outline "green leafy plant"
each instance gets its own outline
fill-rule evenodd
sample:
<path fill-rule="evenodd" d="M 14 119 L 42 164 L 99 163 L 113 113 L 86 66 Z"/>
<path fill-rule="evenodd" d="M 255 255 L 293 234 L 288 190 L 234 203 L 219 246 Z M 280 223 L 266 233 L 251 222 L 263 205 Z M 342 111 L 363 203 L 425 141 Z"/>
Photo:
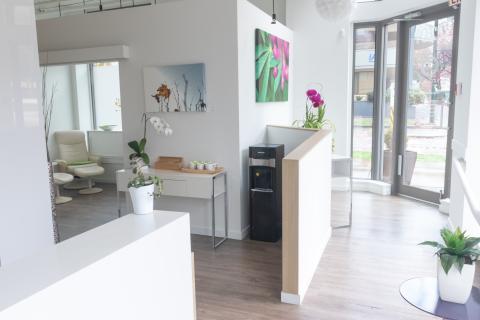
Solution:
<path fill-rule="evenodd" d="M 465 264 L 472 264 L 480 258 L 480 249 L 477 247 L 480 242 L 480 238 L 466 236 L 466 231 L 461 231 L 458 227 L 454 232 L 448 228 L 443 228 L 440 233 L 443 240 L 444 244 L 433 241 L 426 241 L 419 244 L 420 245 L 427 245 L 438 249 L 436 254 L 440 259 L 441 264 L 446 274 L 451 270 L 452 266 L 456 266 L 459 271 L 461 272 Z"/>
<path fill-rule="evenodd" d="M 153 196 L 155 197 L 159 197 L 163 190 L 163 185 L 160 179 L 156 176 L 146 176 L 142 170 L 143 164 L 140 160 L 140 157 L 130 162 L 132 163 L 134 176 L 129 180 L 128 184 L 128 188 L 139 188 L 152 185 L 153 184 L 155 186 Z"/>
<path fill-rule="evenodd" d="M 136 141 L 136 140 L 128 142 L 128 146 L 135 152 L 130 154 L 129 159 L 132 161 L 137 158 L 138 160 L 138 158 L 142 159 L 145 165 L 147 165 L 150 163 L 150 159 L 148 155 L 145 151 L 146 142 L 147 142 L 146 138 L 142 138 L 140 141 Z"/>
<path fill-rule="evenodd" d="M 129 142 L 128 145 L 134 152 L 128 156 L 131 162 L 136 159 L 142 159 L 144 165 L 150 165 L 150 158 L 145 151 L 145 149 L 147 142 L 146 136 L 147 132 L 147 122 L 150 122 L 156 132 L 163 135 L 168 136 L 172 135 L 173 131 L 168 123 L 164 119 L 154 116 L 148 116 L 146 112 L 142 115 L 143 129 L 143 138 L 138 141 L 134 140 Z"/>
<path fill-rule="evenodd" d="M 306 93 L 307 97 L 305 107 L 305 120 L 298 120 L 294 121 L 293 126 L 300 126 L 304 128 L 317 129 L 321 129 L 328 125 L 333 129 L 333 125 L 329 119 L 325 119 L 326 108 L 326 104 L 323 98 L 317 90 L 313 89 L 309 89 Z"/>

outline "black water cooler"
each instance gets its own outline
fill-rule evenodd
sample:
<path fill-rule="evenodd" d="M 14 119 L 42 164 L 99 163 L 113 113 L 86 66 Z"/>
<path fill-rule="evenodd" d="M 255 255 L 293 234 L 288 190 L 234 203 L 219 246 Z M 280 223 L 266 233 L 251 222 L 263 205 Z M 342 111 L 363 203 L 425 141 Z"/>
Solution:
<path fill-rule="evenodd" d="M 250 147 L 249 153 L 250 195 L 250 221 L 251 225 L 250 238 L 254 240 L 272 242 L 276 242 L 281 238 L 282 222 L 282 160 L 284 157 L 284 145 L 262 144 Z"/>

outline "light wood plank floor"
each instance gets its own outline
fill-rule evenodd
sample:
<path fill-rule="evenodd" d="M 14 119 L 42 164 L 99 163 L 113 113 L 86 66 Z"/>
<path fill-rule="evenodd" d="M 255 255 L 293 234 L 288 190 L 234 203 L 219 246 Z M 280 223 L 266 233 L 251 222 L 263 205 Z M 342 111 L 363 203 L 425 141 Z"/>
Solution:
<path fill-rule="evenodd" d="M 352 229 L 335 229 L 302 306 L 291 306 L 280 303 L 281 279 L 281 243 L 274 244 L 251 241 L 228 241 L 215 251 L 210 248 L 210 237 L 192 236 L 192 246 L 195 253 L 198 320 L 206 320 L 329 319 L 435 319 L 413 308 L 402 299 L 398 292 L 399 285 L 406 279 L 419 276 L 435 276 L 433 253 L 429 248 L 420 247 L 415 244 L 427 239 L 438 239 L 438 230 L 447 223 L 446 217 L 438 213 L 438 209 L 416 202 L 396 197 L 384 197 L 358 192 L 354 196 L 354 223 Z M 74 195 L 74 201 L 57 207 L 58 222 L 62 240 L 93 228 L 117 218 L 115 185 L 100 185 L 105 191 L 96 195 L 80 196 L 74 191 L 63 191 L 65 195 Z M 347 206 L 343 194 L 333 196 L 332 210 L 335 217 L 333 225 L 346 223 L 344 211 Z M 475 282 L 480 285 L 480 271 Z"/>
<path fill-rule="evenodd" d="M 398 287 L 403 281 L 413 277 L 435 275 L 435 263 L 430 249 L 415 245 L 426 239 L 437 239 L 439 229 L 447 223 L 445 216 L 439 214 L 437 209 L 420 203 L 396 197 L 382 197 L 358 192 L 354 196 L 354 224 L 352 228 L 335 230 L 315 275 L 302 307 L 280 304 L 281 278 L 281 243 L 272 244 L 250 241 L 228 241 L 216 251 L 211 250 L 209 237 L 192 236 L 192 244 L 195 252 L 196 266 L 197 306 L 199 320 L 293 319 L 436 319 L 411 307 L 399 296 Z M 480 283 L 477 272 L 477 284 Z"/>
<path fill-rule="evenodd" d="M 62 190 L 61 193 L 64 196 L 69 196 L 73 198 L 72 202 L 56 206 L 57 216 L 57 223 L 61 241 L 65 240 L 69 238 L 104 224 L 118 218 L 116 196 L 116 186 L 113 184 L 105 184 L 97 183 L 98 187 L 103 188 L 103 192 L 91 195 L 79 195 L 77 190 Z M 125 202 L 123 199 L 122 206 L 125 207 Z"/>

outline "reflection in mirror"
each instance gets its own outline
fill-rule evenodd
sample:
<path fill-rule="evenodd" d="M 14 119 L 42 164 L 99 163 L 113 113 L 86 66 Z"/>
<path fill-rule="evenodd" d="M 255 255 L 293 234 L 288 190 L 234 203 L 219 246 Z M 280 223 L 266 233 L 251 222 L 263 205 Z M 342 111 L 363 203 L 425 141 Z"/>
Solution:
<path fill-rule="evenodd" d="M 117 218 L 116 199 L 115 171 L 122 167 L 122 120 L 119 69 L 119 63 L 115 61 L 81 64 L 46 66 L 45 88 L 52 101 L 51 116 L 48 120 L 50 127 L 48 141 L 48 148 L 54 168 L 54 180 L 56 192 L 56 209 L 58 229 L 61 241 L 87 231 Z"/>

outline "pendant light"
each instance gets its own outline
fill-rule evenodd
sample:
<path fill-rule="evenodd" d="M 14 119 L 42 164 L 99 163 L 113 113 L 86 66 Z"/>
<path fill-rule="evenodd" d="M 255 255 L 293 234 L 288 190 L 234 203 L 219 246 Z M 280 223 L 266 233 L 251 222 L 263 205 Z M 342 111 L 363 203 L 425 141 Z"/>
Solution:
<path fill-rule="evenodd" d="M 316 6 L 317 10 L 321 17 L 327 20 L 334 21 L 341 20 L 347 17 L 351 14 L 354 5 L 354 1 L 350 0 L 316 0 Z"/>
<path fill-rule="evenodd" d="M 275 0 L 273 0 L 273 4 L 272 19 L 271 24 L 276 24 L 277 20 L 275 10 Z"/>

